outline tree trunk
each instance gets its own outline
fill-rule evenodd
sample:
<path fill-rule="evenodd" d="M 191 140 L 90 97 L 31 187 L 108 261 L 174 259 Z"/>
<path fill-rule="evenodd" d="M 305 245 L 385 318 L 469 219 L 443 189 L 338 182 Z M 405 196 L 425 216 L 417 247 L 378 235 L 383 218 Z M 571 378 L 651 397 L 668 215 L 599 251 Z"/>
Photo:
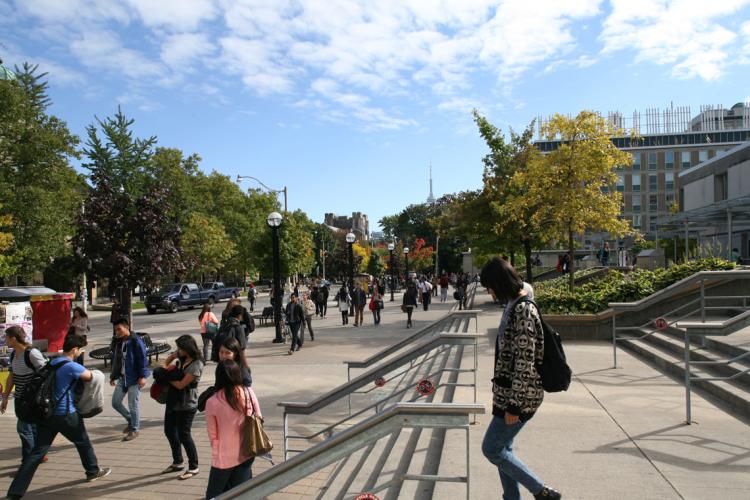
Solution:
<path fill-rule="evenodd" d="M 526 261 L 525 263 L 526 269 L 526 281 L 532 284 L 533 278 L 531 255 L 532 254 L 531 239 L 526 237 L 523 241 L 524 253 Z"/>
<path fill-rule="evenodd" d="M 568 251 L 569 261 L 568 265 L 569 281 L 569 290 L 572 292 L 574 289 L 574 274 L 575 270 L 574 259 L 574 243 L 573 234 L 572 230 L 568 230 Z"/>
<path fill-rule="evenodd" d="M 515 250 L 513 249 L 511 250 L 510 251 L 510 263 L 514 268 L 515 266 Z"/>

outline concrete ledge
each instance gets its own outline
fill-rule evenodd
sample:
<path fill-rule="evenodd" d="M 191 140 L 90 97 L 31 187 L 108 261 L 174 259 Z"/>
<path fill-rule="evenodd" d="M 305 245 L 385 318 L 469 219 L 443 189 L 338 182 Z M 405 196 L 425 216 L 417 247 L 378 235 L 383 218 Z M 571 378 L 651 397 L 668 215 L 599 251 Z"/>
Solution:
<path fill-rule="evenodd" d="M 559 333 L 563 340 L 611 340 L 612 336 L 612 329 L 611 325 L 613 310 L 609 309 L 597 314 L 567 315 L 553 315 L 547 314 L 543 315 L 545 321 L 556 329 Z"/>

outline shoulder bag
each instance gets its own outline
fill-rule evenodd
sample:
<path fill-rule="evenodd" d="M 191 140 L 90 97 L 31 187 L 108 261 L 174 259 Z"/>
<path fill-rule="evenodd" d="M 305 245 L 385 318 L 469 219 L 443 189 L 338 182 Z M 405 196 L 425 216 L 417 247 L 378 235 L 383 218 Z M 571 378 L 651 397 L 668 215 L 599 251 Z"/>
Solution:
<path fill-rule="evenodd" d="M 245 413 L 244 422 L 242 430 L 242 449 L 248 456 L 253 457 L 261 456 L 267 454 L 273 449 L 273 445 L 263 427 L 263 418 L 258 416 L 252 402 L 252 397 L 247 389 L 243 388 L 245 396 Z M 253 408 L 253 416 L 247 416 L 247 406 L 248 400 Z"/>

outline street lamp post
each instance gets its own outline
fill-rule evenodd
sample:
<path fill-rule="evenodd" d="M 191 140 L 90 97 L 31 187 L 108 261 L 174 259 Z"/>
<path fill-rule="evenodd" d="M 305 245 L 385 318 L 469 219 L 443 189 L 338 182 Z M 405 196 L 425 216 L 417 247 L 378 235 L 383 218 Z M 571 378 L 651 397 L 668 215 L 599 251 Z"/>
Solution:
<path fill-rule="evenodd" d="M 236 182 L 239 184 L 243 180 L 247 179 L 254 180 L 264 187 L 267 191 L 275 193 L 284 193 L 284 212 L 286 213 L 288 210 L 288 193 L 286 185 L 283 189 L 277 190 L 273 189 L 267 186 L 260 180 L 252 176 L 247 176 L 237 175 Z"/>
<path fill-rule="evenodd" d="M 405 284 L 408 284 L 409 278 L 408 259 L 409 249 L 408 247 L 404 247 L 403 251 L 405 258 Z"/>
<path fill-rule="evenodd" d="M 356 238 L 353 232 L 349 232 L 346 236 L 346 241 L 348 245 L 349 271 L 349 290 L 350 294 L 352 293 L 354 288 L 353 271 L 353 244 Z M 350 309 L 350 316 L 354 316 L 354 302 L 352 301 Z"/>
<path fill-rule="evenodd" d="M 279 230 L 283 220 L 282 216 L 277 212 L 272 212 L 267 218 L 267 224 L 272 229 L 273 259 L 273 281 L 274 301 L 273 305 L 275 329 L 275 334 L 274 343 L 283 343 L 281 331 L 281 303 L 283 296 L 281 292 L 280 279 L 280 267 Z"/>
<path fill-rule="evenodd" d="M 391 288 L 391 302 L 395 301 L 394 300 L 394 289 L 395 285 L 394 276 L 394 251 L 395 247 L 394 243 L 389 243 L 388 248 L 390 255 L 390 266 Z"/>

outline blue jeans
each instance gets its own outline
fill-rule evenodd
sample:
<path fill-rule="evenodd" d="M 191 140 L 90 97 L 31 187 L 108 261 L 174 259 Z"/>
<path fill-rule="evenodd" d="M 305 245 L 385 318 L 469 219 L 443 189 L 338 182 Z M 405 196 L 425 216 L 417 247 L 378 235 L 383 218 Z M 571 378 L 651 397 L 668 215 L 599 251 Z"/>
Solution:
<path fill-rule="evenodd" d="M 299 336 L 299 332 L 301 324 L 300 322 L 290 322 L 288 323 L 292 336 L 292 341 L 291 345 L 290 350 L 294 351 L 299 349 L 302 345 L 302 342 Z"/>
<path fill-rule="evenodd" d="M 485 435 L 482 445 L 482 451 L 485 457 L 498 468 L 503 489 L 503 500 L 520 500 L 519 482 L 534 495 L 541 493 L 544 486 L 541 480 L 530 471 L 527 466 L 513 454 L 512 446 L 514 438 L 526 423 L 519 421 L 512 425 L 507 425 L 503 417 L 494 416 Z"/>
<path fill-rule="evenodd" d="M 46 421 L 37 425 L 37 440 L 34 448 L 27 460 L 22 463 L 8 491 L 8 495 L 24 496 L 31 482 L 37 468 L 48 451 L 57 434 L 61 434 L 76 446 L 83 467 L 87 475 L 96 474 L 99 470 L 97 459 L 85 428 L 83 419 L 76 413 L 70 413 L 66 415 L 53 415 Z"/>
<path fill-rule="evenodd" d="M 17 431 L 21 440 L 22 450 L 22 462 L 26 461 L 30 455 L 35 445 L 37 438 L 37 428 L 36 424 L 24 421 L 18 418 L 17 422 Z M 16 406 L 16 416 L 18 417 L 18 411 Z"/>
<path fill-rule="evenodd" d="M 243 483 L 252 479 L 252 472 L 251 467 L 255 458 L 252 458 L 247 461 L 234 467 L 226 469 L 221 469 L 211 466 L 205 498 L 211 499 Z"/>
<path fill-rule="evenodd" d="M 140 389 L 138 385 L 125 386 L 125 381 L 124 377 L 120 377 L 116 382 L 115 389 L 112 398 L 112 405 L 114 409 L 124 417 L 130 426 L 132 431 L 139 431 L 139 415 L 140 411 L 139 402 Z M 121 403 L 127 393 L 128 400 L 128 409 Z"/>

